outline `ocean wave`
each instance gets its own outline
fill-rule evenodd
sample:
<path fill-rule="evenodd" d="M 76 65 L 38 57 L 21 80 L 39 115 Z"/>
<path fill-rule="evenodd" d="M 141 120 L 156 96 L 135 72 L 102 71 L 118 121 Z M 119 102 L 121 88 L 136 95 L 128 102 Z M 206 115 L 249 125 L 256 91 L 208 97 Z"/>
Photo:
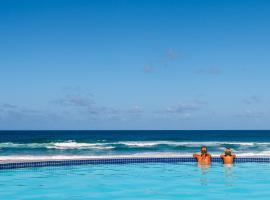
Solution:
<path fill-rule="evenodd" d="M 216 149 L 221 149 L 227 146 L 235 147 L 237 149 L 243 149 L 260 148 L 260 150 L 270 150 L 270 142 L 248 142 L 226 141 L 210 141 L 206 142 L 184 141 L 128 141 L 110 142 L 106 141 L 90 142 L 81 142 L 70 140 L 66 141 L 62 141 L 43 143 L 14 143 L 10 142 L 0 143 L 0 149 L 24 148 L 27 149 L 36 149 L 38 148 L 62 150 L 74 149 L 91 149 L 104 150 L 115 149 L 119 148 L 123 150 L 125 148 L 131 149 L 146 148 L 150 149 L 153 148 L 157 148 L 162 145 L 169 149 L 177 147 L 192 148 L 198 148 L 204 145 Z"/>
<path fill-rule="evenodd" d="M 270 143 L 265 143 L 247 142 L 236 142 L 226 141 L 222 142 L 218 141 L 204 142 L 195 142 L 169 141 L 121 141 L 114 144 L 121 144 L 132 147 L 148 147 L 160 145 L 180 146 L 193 147 L 199 147 L 204 145 L 207 146 L 211 147 L 211 146 L 230 145 L 249 146 L 259 145 L 261 144 L 270 146 Z"/>
<path fill-rule="evenodd" d="M 81 143 L 72 141 L 68 141 L 66 142 L 61 142 L 51 143 L 51 145 L 47 146 L 45 146 L 49 149 L 94 149 L 111 149 L 115 147 L 110 146 L 106 146 L 106 144 L 102 143 Z"/>
<path fill-rule="evenodd" d="M 39 148 L 54 149 L 58 149 L 62 150 L 67 149 L 111 149 L 115 147 L 111 146 L 106 145 L 108 144 L 102 143 L 84 143 L 72 141 L 67 141 L 63 142 L 59 142 L 41 143 L 13 143 L 9 142 L 5 143 L 0 143 L 0 149 L 5 148 L 27 148 L 32 149 Z"/>

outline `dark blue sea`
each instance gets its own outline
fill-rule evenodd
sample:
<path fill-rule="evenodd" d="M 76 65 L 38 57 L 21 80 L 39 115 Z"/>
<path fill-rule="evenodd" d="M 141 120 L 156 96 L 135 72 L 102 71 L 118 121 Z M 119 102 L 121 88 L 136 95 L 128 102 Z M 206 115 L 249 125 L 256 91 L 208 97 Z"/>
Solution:
<path fill-rule="evenodd" d="M 270 156 L 270 131 L 257 131 L 253 130 L 247 131 L 206 131 L 169 131 L 165 130 L 155 131 L 118 131 L 113 131 L 0 131 L 0 160 L 12 158 L 45 158 L 52 157 L 79 158 L 95 156 L 102 156 L 125 155 L 135 156 L 140 155 L 172 155 L 174 154 L 186 156 L 199 151 L 199 148 L 205 144 L 213 155 L 218 155 L 222 153 L 225 147 L 230 147 L 238 156 Z"/>

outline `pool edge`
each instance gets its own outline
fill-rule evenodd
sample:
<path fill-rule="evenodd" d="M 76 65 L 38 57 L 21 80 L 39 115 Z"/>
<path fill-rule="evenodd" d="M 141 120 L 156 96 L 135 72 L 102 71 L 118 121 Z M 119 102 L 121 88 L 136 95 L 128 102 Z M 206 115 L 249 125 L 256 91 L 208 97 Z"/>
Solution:
<path fill-rule="evenodd" d="M 82 159 L 77 159 L 55 160 L 34 160 L 30 161 L 28 160 L 22 161 L 18 161 L 4 162 L 0 163 L 0 170 L 9 169 L 25 168 L 59 166 L 85 165 L 109 164 L 119 164 L 154 163 L 179 163 L 196 162 L 195 158 L 189 157 L 134 157 L 130 158 L 124 157 L 126 158 L 117 157 L 119 158 L 104 158 Z M 270 163 L 270 157 L 240 157 L 235 159 L 235 163 L 244 163 L 248 162 L 261 163 Z M 217 157 L 213 157 L 211 162 L 218 163 L 222 163 L 221 158 Z"/>

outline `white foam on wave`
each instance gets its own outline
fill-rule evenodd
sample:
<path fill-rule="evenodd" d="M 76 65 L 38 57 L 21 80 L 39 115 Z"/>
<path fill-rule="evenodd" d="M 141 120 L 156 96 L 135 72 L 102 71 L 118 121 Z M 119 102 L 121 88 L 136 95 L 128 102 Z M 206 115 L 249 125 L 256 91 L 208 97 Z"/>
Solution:
<path fill-rule="evenodd" d="M 101 143 L 81 143 L 72 141 L 68 141 L 66 142 L 61 142 L 51 143 L 51 145 L 48 145 L 47 148 L 52 149 L 92 149 L 90 148 L 99 149 L 111 149 L 115 147 L 109 146 L 104 146 L 107 144 Z"/>
<path fill-rule="evenodd" d="M 11 143 L 13 142 L 0 143 L 0 149 L 7 148 L 26 148 L 33 149 L 37 148 L 56 149 L 62 150 L 69 149 L 89 149 L 106 150 L 113 149 L 119 145 L 124 145 L 131 148 L 149 148 L 154 147 L 160 145 L 165 145 L 175 147 L 186 147 L 191 148 L 195 147 L 196 148 L 204 145 L 208 147 L 215 147 L 219 148 L 223 147 L 227 145 L 233 145 L 240 146 L 237 148 L 243 149 L 251 147 L 263 147 L 266 151 L 270 146 L 270 142 L 247 142 L 225 141 L 209 141 L 205 142 L 185 141 L 130 141 L 108 142 L 103 141 L 95 142 L 79 142 L 71 140 L 60 142 L 36 143 Z"/>
<path fill-rule="evenodd" d="M 200 142 L 190 142 L 164 141 L 121 141 L 114 144 L 121 144 L 132 147 L 150 147 L 160 145 L 182 146 L 191 147 L 198 147 L 203 145 L 207 146 L 211 146 L 230 145 L 249 146 L 259 145 L 261 144 L 266 145 L 270 145 L 270 143 L 249 142 L 236 142 L 226 141 L 222 142 L 218 141 Z"/>
<path fill-rule="evenodd" d="M 9 142 L 5 143 L 0 143 L 0 149 L 3 148 L 38 148 L 57 149 L 63 149 L 61 150 L 68 149 L 111 149 L 115 147 L 111 146 L 108 146 L 107 143 L 84 143 L 72 141 L 66 141 L 64 142 L 59 142 L 41 143 L 13 143 Z"/>

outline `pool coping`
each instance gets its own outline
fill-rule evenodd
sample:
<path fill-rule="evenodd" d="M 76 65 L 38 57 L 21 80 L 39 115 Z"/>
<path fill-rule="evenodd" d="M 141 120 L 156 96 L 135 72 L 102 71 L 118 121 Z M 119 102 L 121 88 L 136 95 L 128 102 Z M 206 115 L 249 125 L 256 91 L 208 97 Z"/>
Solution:
<path fill-rule="evenodd" d="M 29 168 L 43 167 L 58 166 L 65 166 L 82 165 L 113 164 L 123 164 L 156 163 L 192 163 L 196 162 L 196 159 L 192 157 L 106 157 L 102 158 L 78 159 L 57 159 L 51 160 L 53 159 L 41 160 L 17 160 L 1 162 L 0 165 L 0 170 L 6 169 Z M 245 163 L 249 162 L 256 163 L 270 163 L 270 157 L 239 157 L 235 159 L 235 163 Z M 212 163 L 222 163 L 221 158 L 217 157 L 212 157 Z"/>

